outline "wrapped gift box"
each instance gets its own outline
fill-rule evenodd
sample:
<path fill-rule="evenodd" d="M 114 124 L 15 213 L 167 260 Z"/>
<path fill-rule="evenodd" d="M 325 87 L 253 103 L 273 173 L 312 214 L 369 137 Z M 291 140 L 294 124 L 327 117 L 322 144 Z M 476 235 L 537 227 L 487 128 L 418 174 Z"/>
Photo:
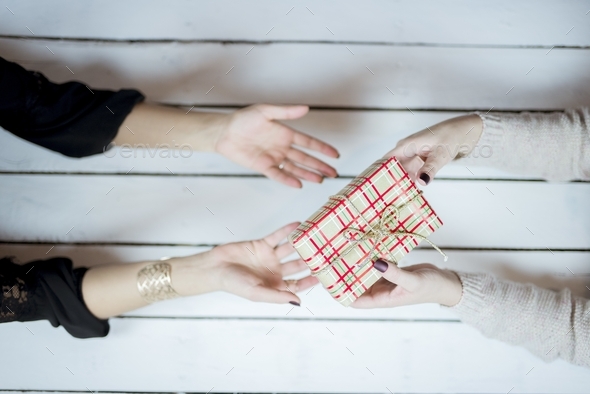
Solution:
<path fill-rule="evenodd" d="M 424 239 L 443 254 L 439 249 L 425 238 L 442 226 L 442 222 L 435 213 L 404 169 L 395 158 L 378 160 L 328 201 L 325 205 L 299 226 L 289 237 L 289 241 L 332 297 L 343 305 L 348 306 L 361 295 L 381 277 L 381 273 L 373 268 L 373 263 L 380 258 L 396 263 Z"/>

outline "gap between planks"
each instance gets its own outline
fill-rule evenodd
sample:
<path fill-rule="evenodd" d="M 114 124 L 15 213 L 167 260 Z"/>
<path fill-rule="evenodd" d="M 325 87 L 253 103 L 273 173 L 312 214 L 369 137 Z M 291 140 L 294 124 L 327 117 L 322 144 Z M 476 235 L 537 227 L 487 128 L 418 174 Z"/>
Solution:
<path fill-rule="evenodd" d="M 423 112 L 452 113 L 455 115 L 462 112 L 466 113 L 479 111 L 480 112 L 489 112 L 491 108 L 481 108 L 477 107 L 469 108 L 452 108 L 430 107 L 423 107 L 417 108 L 411 107 L 381 107 L 359 106 L 328 106 L 309 105 L 309 109 L 315 111 L 334 111 L 357 112 Z M 239 109 L 249 105 L 253 105 L 258 103 L 243 104 L 221 103 L 217 104 L 213 103 L 207 103 L 203 104 L 197 103 L 186 104 L 170 102 L 155 102 L 156 104 L 175 107 L 188 108 L 192 106 L 196 109 L 217 109 L 221 110 L 228 109 Z M 531 108 L 522 107 L 518 109 L 510 108 L 494 107 L 494 112 L 507 112 L 511 113 L 530 112 L 534 112 L 549 113 L 557 111 L 563 111 L 565 108 L 540 109 L 531 107 Z M 280 103 L 280 105 L 298 105 L 301 103 Z"/>
<path fill-rule="evenodd" d="M 216 243 L 207 244 L 177 243 L 156 243 L 134 242 L 106 242 L 96 241 L 74 242 L 33 241 L 17 240 L 0 240 L 0 245 L 39 245 L 72 246 L 111 246 L 118 247 L 120 246 L 149 247 L 215 247 L 221 245 Z M 590 252 L 590 248 L 536 248 L 484 247 L 465 247 L 438 245 L 442 249 L 452 251 L 481 251 L 514 252 L 544 252 L 549 253 L 560 252 L 564 253 L 573 252 Z M 428 247 L 417 247 L 412 250 L 433 250 Z"/>
<path fill-rule="evenodd" d="M 290 44 L 296 45 L 303 44 L 330 45 L 380 46 L 403 47 L 422 47 L 455 48 L 508 49 L 566 49 L 589 50 L 590 46 L 586 45 L 519 45 L 497 44 L 467 44 L 415 42 L 366 41 L 334 40 L 236 40 L 210 39 L 123 39 L 88 37 L 70 37 L 46 36 L 0 35 L 0 39 L 7 39 L 37 41 L 85 42 L 104 43 L 145 44 L 193 44 L 197 43 L 208 44 L 235 45 L 257 45 Z"/>
<path fill-rule="evenodd" d="M 84 391 L 72 390 L 49 390 L 27 389 L 0 389 L 0 393 L 25 393 L 29 394 L 42 393 L 58 393 L 81 394 L 88 394 L 89 392 L 93 394 L 146 394 L 146 391 L 131 391 L 119 390 L 115 391 L 105 390 Z M 149 391 L 148 394 L 180 394 L 178 391 Z M 209 392 L 199 391 L 181 391 L 182 394 L 209 394 Z M 404 392 L 396 391 L 396 394 L 433 394 L 430 392 Z M 243 392 L 237 391 L 221 392 L 215 391 L 215 394 L 240 394 Z M 289 394 L 309 394 L 309 392 L 288 391 Z M 337 392 L 321 392 L 324 394 L 342 394 Z M 267 394 L 280 394 L 284 392 L 268 392 Z M 482 394 L 497 394 L 495 393 L 479 393 Z"/>
<path fill-rule="evenodd" d="M 183 316 L 169 316 L 147 315 L 139 315 L 127 314 L 119 316 L 109 318 L 111 319 L 137 319 L 160 320 L 183 320 L 230 321 L 275 321 L 298 322 L 344 322 L 361 324 L 368 322 L 382 322 L 405 323 L 463 323 L 458 319 L 423 319 L 409 318 L 405 319 L 401 318 L 373 318 L 369 317 L 355 318 L 345 318 L 333 317 L 335 318 L 323 317 L 318 318 L 310 317 L 271 317 L 267 316 L 263 317 L 237 316 Z"/>
<path fill-rule="evenodd" d="M 188 177 L 197 178 L 201 177 L 210 178 L 257 178 L 262 179 L 267 177 L 260 174 L 221 173 L 169 173 L 145 172 L 129 174 L 129 172 L 107 172 L 103 171 L 99 172 L 79 171 L 6 171 L 0 170 L 0 175 L 13 175 L 20 176 L 24 175 L 41 176 L 49 175 L 54 176 L 137 176 L 145 177 L 147 176 L 160 177 Z M 480 178 L 474 177 L 468 178 L 446 177 L 437 177 L 436 181 L 478 181 L 501 182 L 547 182 L 543 179 L 531 178 Z M 329 179 L 354 179 L 357 175 L 339 175 L 338 177 Z M 580 180 L 573 180 L 568 183 L 590 183 L 590 181 Z"/>

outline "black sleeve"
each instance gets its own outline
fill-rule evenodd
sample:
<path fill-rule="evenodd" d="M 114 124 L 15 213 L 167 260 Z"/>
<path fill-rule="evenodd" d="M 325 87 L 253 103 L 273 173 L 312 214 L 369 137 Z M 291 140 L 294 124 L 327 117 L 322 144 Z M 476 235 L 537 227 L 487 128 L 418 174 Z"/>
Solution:
<path fill-rule="evenodd" d="M 121 90 L 117 92 L 92 89 L 81 83 L 71 82 L 56 84 L 49 81 L 40 73 L 28 71 L 17 64 L 0 58 L 0 126 L 18 136 L 31 142 L 71 157 L 82 157 L 103 152 L 115 137 L 121 124 L 137 103 L 143 101 L 144 96 L 136 90 Z"/>
<path fill-rule="evenodd" d="M 55 327 L 61 325 L 73 336 L 79 338 L 104 337 L 109 333 L 109 321 L 99 319 L 90 312 L 84 303 L 81 291 L 82 278 L 87 269 L 83 268 L 73 269 L 71 260 L 64 258 L 55 258 L 48 260 L 40 260 L 21 265 L 16 264 L 9 258 L 2 258 L 0 262 L 0 285 L 2 293 L 0 297 L 0 322 L 48 320 Z"/>

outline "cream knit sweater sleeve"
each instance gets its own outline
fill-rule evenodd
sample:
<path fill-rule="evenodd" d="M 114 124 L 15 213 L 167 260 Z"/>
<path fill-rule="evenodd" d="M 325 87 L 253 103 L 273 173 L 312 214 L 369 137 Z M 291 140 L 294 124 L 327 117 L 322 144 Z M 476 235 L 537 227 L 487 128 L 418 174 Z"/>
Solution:
<path fill-rule="evenodd" d="M 483 132 L 477 145 L 481 154 L 477 157 L 469 156 L 459 160 L 462 164 L 494 167 L 509 172 L 557 181 L 563 181 L 575 179 L 590 180 L 590 108 L 580 108 L 563 112 L 539 113 L 526 112 L 518 113 L 491 113 L 487 114 L 477 113 L 483 120 Z"/>
<path fill-rule="evenodd" d="M 573 296 L 568 288 L 557 292 L 532 285 L 500 280 L 489 274 L 474 274 L 457 272 L 463 285 L 463 296 L 459 303 L 450 309 L 457 313 L 464 323 L 474 326 L 486 336 L 524 347 L 544 360 L 548 361 L 560 358 L 572 363 L 590 367 L 590 300 Z"/>
<path fill-rule="evenodd" d="M 487 336 L 524 347 L 546 361 L 561 358 L 572 363 L 590 367 L 590 299 L 573 296 L 568 288 L 558 292 L 530 285 L 501 280 L 487 274 L 474 274 L 457 272 L 463 285 L 463 295 L 461 301 L 450 309 L 457 313 L 462 321 L 475 327 Z M 484 123 L 484 130 L 479 143 L 480 147 L 487 145 L 492 149 L 491 157 L 467 158 L 460 159 L 462 163 L 491 166 L 508 171 L 553 180 L 590 179 L 590 111 L 586 108 L 562 112 L 546 113 L 523 113 L 519 114 L 503 113 L 480 114 Z"/>

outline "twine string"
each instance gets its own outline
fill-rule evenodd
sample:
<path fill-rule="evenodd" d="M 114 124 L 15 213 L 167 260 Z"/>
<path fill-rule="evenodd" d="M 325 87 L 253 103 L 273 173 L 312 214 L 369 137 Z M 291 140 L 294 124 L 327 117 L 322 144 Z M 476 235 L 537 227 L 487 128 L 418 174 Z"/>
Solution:
<path fill-rule="evenodd" d="M 330 197 L 330 199 L 341 200 L 348 204 L 365 223 L 368 228 L 367 232 L 357 228 L 347 228 L 341 233 L 350 243 L 340 255 L 335 260 L 312 275 L 316 276 L 331 268 L 336 263 L 343 258 L 361 242 L 369 240 L 373 241 L 371 249 L 363 261 L 355 265 L 360 266 L 364 266 L 373 258 L 378 247 L 391 238 L 398 238 L 408 236 L 420 239 L 428 243 L 443 256 L 445 263 L 449 258 L 443 251 L 427 238 L 417 233 L 406 231 L 391 231 L 386 225 L 389 220 L 393 221 L 397 224 L 400 219 L 400 211 L 416 200 L 423 192 L 419 191 L 414 197 L 398 207 L 392 204 L 386 207 L 382 213 L 376 226 L 371 225 L 367 219 L 362 214 L 356 206 L 352 203 L 348 197 L 341 195 L 335 195 Z M 391 250 L 387 250 L 392 261 L 397 263 Z"/>

